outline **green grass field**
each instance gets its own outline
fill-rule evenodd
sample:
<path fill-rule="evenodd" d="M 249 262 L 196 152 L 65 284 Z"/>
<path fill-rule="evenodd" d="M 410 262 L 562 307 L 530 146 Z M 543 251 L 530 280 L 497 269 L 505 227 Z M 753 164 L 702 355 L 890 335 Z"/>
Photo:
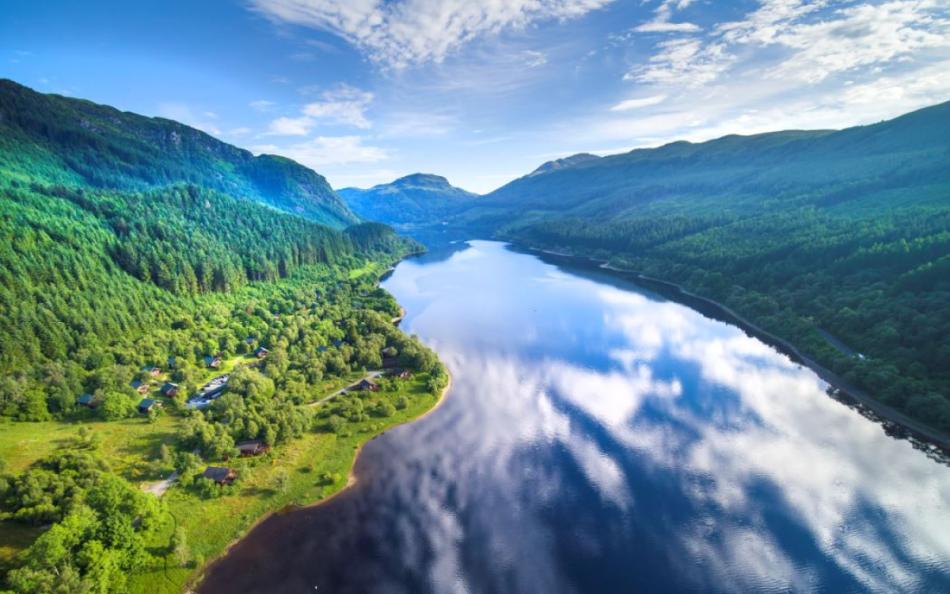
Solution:
<path fill-rule="evenodd" d="M 307 505 L 328 497 L 344 488 L 359 447 L 388 429 L 416 418 L 436 404 L 438 398 L 426 391 L 423 376 L 400 383 L 398 391 L 373 393 L 371 398 L 394 401 L 401 396 L 407 396 L 409 405 L 392 416 L 347 424 L 340 434 L 308 432 L 301 438 L 275 448 L 266 456 L 235 460 L 231 463 L 241 475 L 236 492 L 215 499 L 204 499 L 185 489 L 173 487 L 162 498 L 169 513 L 168 520 L 152 539 L 151 550 L 158 563 L 130 577 L 130 593 L 179 593 L 198 580 L 205 564 L 221 555 L 227 547 L 268 514 L 290 505 Z M 71 447 L 81 426 L 90 427 L 99 443 L 98 453 L 117 471 L 130 480 L 143 485 L 157 478 L 148 474 L 148 463 L 157 456 L 161 443 L 173 443 L 181 417 L 168 413 L 151 422 L 143 417 L 111 422 L 91 421 L 0 424 L 0 454 L 11 470 L 19 471 L 57 449 Z M 28 546 L 43 529 L 3 521 L 0 525 L 0 571 L 21 550 Z M 193 560 L 181 568 L 170 553 L 168 544 L 177 524 L 184 529 Z M 349 384 L 365 374 L 355 371 L 346 378 L 323 381 L 314 400 Z M 222 373 L 235 362 L 230 361 L 209 376 Z M 278 488 L 278 475 L 286 475 L 282 487 Z M 328 474 L 334 478 L 330 482 L 322 479 Z M 358 398 L 355 393 L 344 398 Z"/>
<path fill-rule="evenodd" d="M 172 489 L 163 497 L 173 519 L 155 537 L 152 544 L 156 553 L 166 550 L 176 523 L 183 527 L 192 553 L 199 564 L 208 562 L 221 555 L 231 543 L 245 535 L 250 528 L 269 514 L 290 505 L 307 505 L 329 497 L 345 487 L 359 447 L 388 429 L 412 420 L 433 407 L 439 399 L 426 391 L 422 379 L 407 382 L 398 392 L 382 392 L 373 396 L 394 399 L 403 394 L 409 397 L 409 406 L 388 418 L 348 424 L 345 437 L 327 433 L 309 433 L 300 439 L 275 449 L 269 456 L 243 460 L 249 465 L 236 493 L 215 499 L 204 500 L 182 489 Z M 162 564 L 134 576 L 129 591 L 133 593 L 179 593 L 199 579 L 201 567 L 179 567 L 169 554 Z M 289 478 L 281 492 L 274 488 L 276 474 L 286 472 Z M 320 479 L 326 472 L 336 477 L 331 484 Z"/>
<path fill-rule="evenodd" d="M 112 468 L 130 480 L 143 480 L 142 463 L 156 456 L 161 444 L 172 441 L 179 419 L 172 415 L 165 415 L 158 418 L 156 422 L 150 423 L 144 416 L 111 422 L 93 420 L 69 422 L 54 421 L 46 422 L 12 422 L 0 423 L 0 457 L 7 461 L 10 470 L 19 472 L 37 460 L 46 456 L 59 447 L 68 447 L 76 439 L 80 426 L 90 428 L 100 441 L 101 456 L 109 462 Z"/>

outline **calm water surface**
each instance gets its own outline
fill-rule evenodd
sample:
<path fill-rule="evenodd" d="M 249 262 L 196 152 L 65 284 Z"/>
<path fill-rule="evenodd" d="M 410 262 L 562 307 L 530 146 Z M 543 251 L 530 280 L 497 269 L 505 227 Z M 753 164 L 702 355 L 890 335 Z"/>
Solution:
<path fill-rule="evenodd" d="M 436 349 L 455 380 L 444 405 L 424 419 L 389 432 L 364 448 L 356 467 L 359 484 L 327 504 L 266 520 L 213 569 L 200 591 L 208 593 L 278 592 L 387 593 L 840 592 L 950 592 L 950 471 L 824 394 L 825 385 L 813 373 L 735 328 L 605 276 L 556 267 L 493 242 L 477 241 L 454 253 L 403 262 L 384 284 L 408 311 L 403 327 Z"/>

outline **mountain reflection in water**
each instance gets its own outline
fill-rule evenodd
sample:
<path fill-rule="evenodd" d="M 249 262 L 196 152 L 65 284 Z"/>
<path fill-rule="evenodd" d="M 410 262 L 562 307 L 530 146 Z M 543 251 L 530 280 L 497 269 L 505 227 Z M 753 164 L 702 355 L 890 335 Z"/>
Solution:
<path fill-rule="evenodd" d="M 434 347 L 453 374 L 453 386 L 444 404 L 432 415 L 384 434 L 363 449 L 356 467 L 359 484 L 327 504 L 267 519 L 211 570 L 200 592 L 420 592 L 820 592 L 950 592 L 950 471 L 825 394 L 825 383 L 774 350 L 731 326 L 602 275 L 556 267 L 495 242 L 474 241 L 465 250 L 402 262 L 384 284 L 408 311 L 402 327 Z"/>

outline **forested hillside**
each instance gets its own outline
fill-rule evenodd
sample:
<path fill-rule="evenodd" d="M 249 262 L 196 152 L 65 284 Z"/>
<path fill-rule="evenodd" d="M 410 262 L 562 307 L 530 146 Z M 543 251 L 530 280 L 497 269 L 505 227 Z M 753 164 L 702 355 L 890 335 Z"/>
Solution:
<path fill-rule="evenodd" d="M 337 228 L 356 222 L 356 218 L 320 175 L 288 159 L 271 155 L 254 156 L 248 151 L 229 145 L 187 125 L 161 118 L 149 118 L 83 100 L 36 92 L 9 80 L 0 79 L 0 173 L 12 179 L 28 181 L 39 177 L 50 182 L 101 189 L 141 190 L 170 184 L 191 183 L 206 189 L 219 190 L 237 198 L 259 202 Z"/>
<path fill-rule="evenodd" d="M 24 186 L 14 181 L 0 192 L 0 276 L 0 326 L 6 339 L 0 346 L 0 371 L 20 389 L 0 389 L 0 412 L 31 418 L 42 418 L 46 400 L 54 411 L 69 404 L 79 386 L 57 397 L 68 401 L 61 404 L 48 392 L 55 389 L 43 376 L 43 366 L 74 364 L 89 371 L 97 369 L 97 360 L 113 358 L 133 363 L 140 357 L 134 346 L 146 331 L 161 337 L 174 321 L 187 318 L 195 303 L 192 297 L 203 293 L 233 291 L 252 281 L 273 281 L 291 276 L 296 270 L 309 265 L 349 268 L 375 257 L 389 262 L 412 247 L 385 227 L 370 223 L 341 232 L 248 202 L 192 186 L 169 187 L 136 195 L 33 184 Z M 31 403 L 25 397 L 47 395 Z"/>
<path fill-rule="evenodd" d="M 0 380 L 0 590 L 22 593 L 181 591 L 187 579 L 257 517 L 300 497 L 317 497 L 340 486 L 354 448 L 383 428 L 429 407 L 446 378 L 433 353 L 392 325 L 399 305 L 376 285 L 380 275 L 398 259 L 421 248 L 380 223 L 359 223 L 318 175 L 289 160 L 254 157 L 179 124 L 143 118 L 76 100 L 40 95 L 7 81 L 0 86 Z M 378 380 L 387 393 L 342 399 L 331 408 L 314 408 L 316 400 L 381 366 L 383 355 L 409 375 Z M 207 464 L 233 464 L 240 441 L 254 440 L 279 453 L 256 464 L 243 463 L 222 483 L 203 474 Z M 161 500 L 142 492 L 142 483 L 166 478 L 177 471 L 174 494 Z M 193 403 L 210 379 L 221 385 L 217 400 Z M 289 472 L 303 458 L 310 470 Z M 253 485 L 241 491 L 232 482 Z"/>
<path fill-rule="evenodd" d="M 449 215 L 472 204 L 478 199 L 477 195 L 453 186 L 444 177 L 427 174 L 413 174 L 396 180 L 392 183 L 378 185 L 369 189 L 347 188 L 339 190 L 339 194 L 356 213 L 365 219 L 380 221 L 388 224 L 403 225 L 436 224 Z"/>
<path fill-rule="evenodd" d="M 839 131 L 783 132 L 746 137 L 731 136 L 699 144 L 683 142 L 578 163 L 521 178 L 488 195 L 455 219 L 459 224 L 537 247 L 599 258 L 617 266 L 673 282 L 732 307 L 758 325 L 786 339 L 877 398 L 942 431 L 950 431 L 950 235 L 950 102 L 878 124 Z"/>

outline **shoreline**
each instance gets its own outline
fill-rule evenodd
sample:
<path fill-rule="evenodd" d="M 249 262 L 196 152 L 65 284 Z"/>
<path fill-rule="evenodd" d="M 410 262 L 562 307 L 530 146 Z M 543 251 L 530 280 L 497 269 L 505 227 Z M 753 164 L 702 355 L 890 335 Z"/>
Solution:
<path fill-rule="evenodd" d="M 183 594 L 195 594 L 210 568 L 226 557 L 236 545 L 245 539 L 256 528 L 274 515 L 282 515 L 323 505 L 347 492 L 359 482 L 355 470 L 359 457 L 366 445 L 394 428 L 416 422 L 435 412 L 444 402 L 452 385 L 452 376 L 448 369 L 444 367 L 448 380 L 434 404 L 419 415 L 387 427 L 380 432 L 360 443 L 354 451 L 353 457 L 348 469 L 347 480 L 342 487 L 328 496 L 305 504 L 290 503 L 260 516 L 244 530 L 242 534 L 231 541 L 214 557 L 205 561 L 201 568 L 196 568 L 193 578 L 185 583 Z M 379 287 L 384 280 L 393 273 L 399 262 L 396 262 L 377 278 L 375 286 Z M 398 317 L 392 318 L 391 323 L 397 327 L 407 314 L 406 308 L 399 304 L 400 313 Z M 424 253 L 422 252 L 407 254 L 402 260 Z"/>
<path fill-rule="evenodd" d="M 208 570 L 228 555 L 235 546 L 249 536 L 251 532 L 268 519 L 275 515 L 283 515 L 321 506 L 326 504 L 347 492 L 359 482 L 355 470 L 359 457 L 366 445 L 393 429 L 419 421 L 433 413 L 444 403 L 453 383 L 451 373 L 446 369 L 448 381 L 440 393 L 435 403 L 419 415 L 407 420 L 388 427 L 360 444 L 354 451 L 353 458 L 349 468 L 346 483 L 338 490 L 326 497 L 304 504 L 288 504 L 261 516 L 248 526 L 241 536 L 237 537 L 227 544 L 220 554 L 209 560 L 201 567 L 192 583 L 183 590 L 183 594 L 195 594 Z"/>
<path fill-rule="evenodd" d="M 420 421 L 434 412 L 443 404 L 452 385 L 452 375 L 446 370 L 448 381 L 433 405 L 421 414 L 413 418 L 391 426 L 361 444 L 354 452 L 354 458 L 349 470 L 347 481 L 343 488 L 326 498 L 317 501 L 302 505 L 294 506 L 292 511 L 317 507 L 326 503 L 335 498 L 357 484 L 358 478 L 355 471 L 359 456 L 366 445 L 393 429 Z"/>
<path fill-rule="evenodd" d="M 400 312 L 398 316 L 391 319 L 391 324 L 398 326 L 402 321 L 405 317 L 407 313 L 405 308 L 400 305 Z"/>
<path fill-rule="evenodd" d="M 713 310 L 713 317 L 737 326 L 745 332 L 778 350 L 790 358 L 793 362 L 808 368 L 831 387 L 827 392 L 830 397 L 854 409 L 867 418 L 880 424 L 888 435 L 897 438 L 908 439 L 914 447 L 930 454 L 941 452 L 940 462 L 950 465 L 950 437 L 917 421 L 879 401 L 863 390 L 854 386 L 801 351 L 790 342 L 758 326 L 727 306 L 712 299 L 693 293 L 679 284 L 645 275 L 636 271 L 613 267 L 606 261 L 591 257 L 547 250 L 508 239 L 509 243 L 532 252 L 555 258 L 560 258 L 586 266 L 591 266 L 659 293 L 668 298 L 694 308 L 702 314 L 708 313 L 694 306 L 698 304 L 709 310 Z"/>
<path fill-rule="evenodd" d="M 448 382 L 442 390 L 434 404 L 419 415 L 400 423 L 390 426 L 359 445 L 354 451 L 354 456 L 348 472 L 347 480 L 344 486 L 327 497 L 313 502 L 299 505 L 291 504 L 271 513 L 291 513 L 295 511 L 314 508 L 326 504 L 345 492 L 358 483 L 358 478 L 355 471 L 359 456 L 365 446 L 393 429 L 420 421 L 436 411 L 444 402 L 449 390 L 452 386 L 452 375 L 446 370 Z M 262 521 L 272 514 L 268 514 Z"/>

